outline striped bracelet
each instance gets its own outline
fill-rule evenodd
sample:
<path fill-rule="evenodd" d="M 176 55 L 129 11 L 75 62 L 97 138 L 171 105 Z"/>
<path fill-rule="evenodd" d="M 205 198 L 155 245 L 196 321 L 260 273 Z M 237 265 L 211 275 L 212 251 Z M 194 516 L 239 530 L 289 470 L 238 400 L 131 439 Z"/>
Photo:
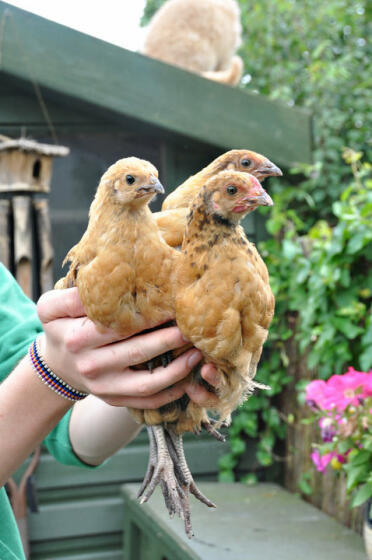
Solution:
<path fill-rule="evenodd" d="M 54 374 L 41 357 L 39 352 L 38 339 L 36 338 L 29 348 L 29 355 L 33 366 L 37 374 L 46 385 L 61 396 L 69 400 L 76 401 L 84 399 L 89 394 L 75 389 Z"/>

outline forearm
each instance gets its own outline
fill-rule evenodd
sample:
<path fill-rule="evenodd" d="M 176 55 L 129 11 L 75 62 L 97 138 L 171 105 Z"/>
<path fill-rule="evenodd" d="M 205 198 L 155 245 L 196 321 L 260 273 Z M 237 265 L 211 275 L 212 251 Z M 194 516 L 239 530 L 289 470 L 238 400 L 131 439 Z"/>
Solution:
<path fill-rule="evenodd" d="M 91 465 L 98 465 L 113 454 L 119 449 L 127 444 L 137 435 L 141 428 L 135 421 L 125 407 L 117 407 L 111 406 L 100 399 L 91 395 L 82 401 L 75 404 L 70 419 L 70 441 L 76 455 L 85 462 Z"/>
<path fill-rule="evenodd" d="M 44 384 L 39 378 L 32 367 L 28 357 L 25 357 L 17 366 L 4 382 L 0 386 L 0 445 L 1 449 L 0 474 L 0 486 L 2 486 L 23 461 L 28 456 L 65 414 L 73 403 L 58 395 Z"/>

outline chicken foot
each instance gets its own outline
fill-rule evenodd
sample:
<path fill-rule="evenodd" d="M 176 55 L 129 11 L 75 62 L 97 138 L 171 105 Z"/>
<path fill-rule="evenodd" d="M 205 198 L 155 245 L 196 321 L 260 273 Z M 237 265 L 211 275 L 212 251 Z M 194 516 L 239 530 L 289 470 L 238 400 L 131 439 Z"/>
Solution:
<path fill-rule="evenodd" d="M 150 442 L 150 451 L 148 468 L 138 494 L 141 504 L 148 501 L 158 484 L 160 485 L 166 506 L 171 517 L 176 513 L 184 520 L 186 534 L 190 539 L 193 535 L 191 521 L 191 515 L 189 503 L 189 492 L 209 507 L 217 507 L 200 492 L 194 481 L 186 461 L 183 447 L 182 436 L 178 435 L 161 425 L 147 426 Z"/>
<path fill-rule="evenodd" d="M 214 426 L 217 422 L 212 419 L 209 419 L 209 421 L 202 422 L 201 426 L 204 429 L 213 437 L 218 441 L 222 442 L 226 442 L 226 437 L 217 430 Z"/>

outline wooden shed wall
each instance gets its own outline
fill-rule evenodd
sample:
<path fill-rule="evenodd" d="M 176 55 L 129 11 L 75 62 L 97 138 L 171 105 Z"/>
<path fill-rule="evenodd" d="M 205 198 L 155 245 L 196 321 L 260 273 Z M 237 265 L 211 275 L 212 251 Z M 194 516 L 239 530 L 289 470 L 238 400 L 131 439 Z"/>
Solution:
<path fill-rule="evenodd" d="M 159 169 L 161 178 L 168 191 L 221 153 L 221 148 L 196 142 L 174 134 L 168 135 L 162 130 L 128 119 L 115 122 L 114 116 L 98 114 L 88 107 L 72 105 L 65 101 L 46 95 L 45 99 L 59 142 L 71 149 L 70 156 L 54 160 L 50 199 L 53 243 L 55 253 L 54 266 L 55 279 L 61 276 L 61 262 L 71 246 L 78 241 L 87 224 L 88 209 L 100 177 L 107 167 L 119 158 L 134 155 L 151 160 Z M 36 484 L 39 501 L 39 512 L 29 515 L 32 560 L 89 560 L 114 560 L 122 557 L 122 508 L 120 504 L 119 487 L 123 482 L 140 481 L 145 472 L 148 448 L 146 433 L 142 433 L 131 445 L 121 451 L 103 467 L 93 472 L 60 465 L 45 452 L 36 473 Z M 0 81 L 0 132 L 17 138 L 21 133 L 43 142 L 51 142 L 50 134 L 34 94 L 17 81 L 10 78 Z M 217 460 L 226 451 L 226 446 L 205 436 L 198 438 L 189 436 L 185 446 L 191 469 L 197 478 L 215 479 L 217 475 Z M 257 215 L 249 218 L 246 226 L 251 238 L 255 238 Z M 245 459 L 241 468 L 257 468 L 252 450 Z M 160 198 L 153 207 L 158 208 L 161 203 Z"/>

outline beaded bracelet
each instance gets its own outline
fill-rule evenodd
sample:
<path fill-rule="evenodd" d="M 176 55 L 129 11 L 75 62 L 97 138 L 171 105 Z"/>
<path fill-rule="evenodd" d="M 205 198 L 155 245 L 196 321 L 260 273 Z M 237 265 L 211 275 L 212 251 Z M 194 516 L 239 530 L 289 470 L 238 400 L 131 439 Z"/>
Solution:
<path fill-rule="evenodd" d="M 46 385 L 61 396 L 69 400 L 76 401 L 83 399 L 89 394 L 75 389 L 61 379 L 55 374 L 51 370 L 46 364 L 40 355 L 38 343 L 38 339 L 37 339 L 29 346 L 29 355 L 33 366 L 37 374 Z"/>

